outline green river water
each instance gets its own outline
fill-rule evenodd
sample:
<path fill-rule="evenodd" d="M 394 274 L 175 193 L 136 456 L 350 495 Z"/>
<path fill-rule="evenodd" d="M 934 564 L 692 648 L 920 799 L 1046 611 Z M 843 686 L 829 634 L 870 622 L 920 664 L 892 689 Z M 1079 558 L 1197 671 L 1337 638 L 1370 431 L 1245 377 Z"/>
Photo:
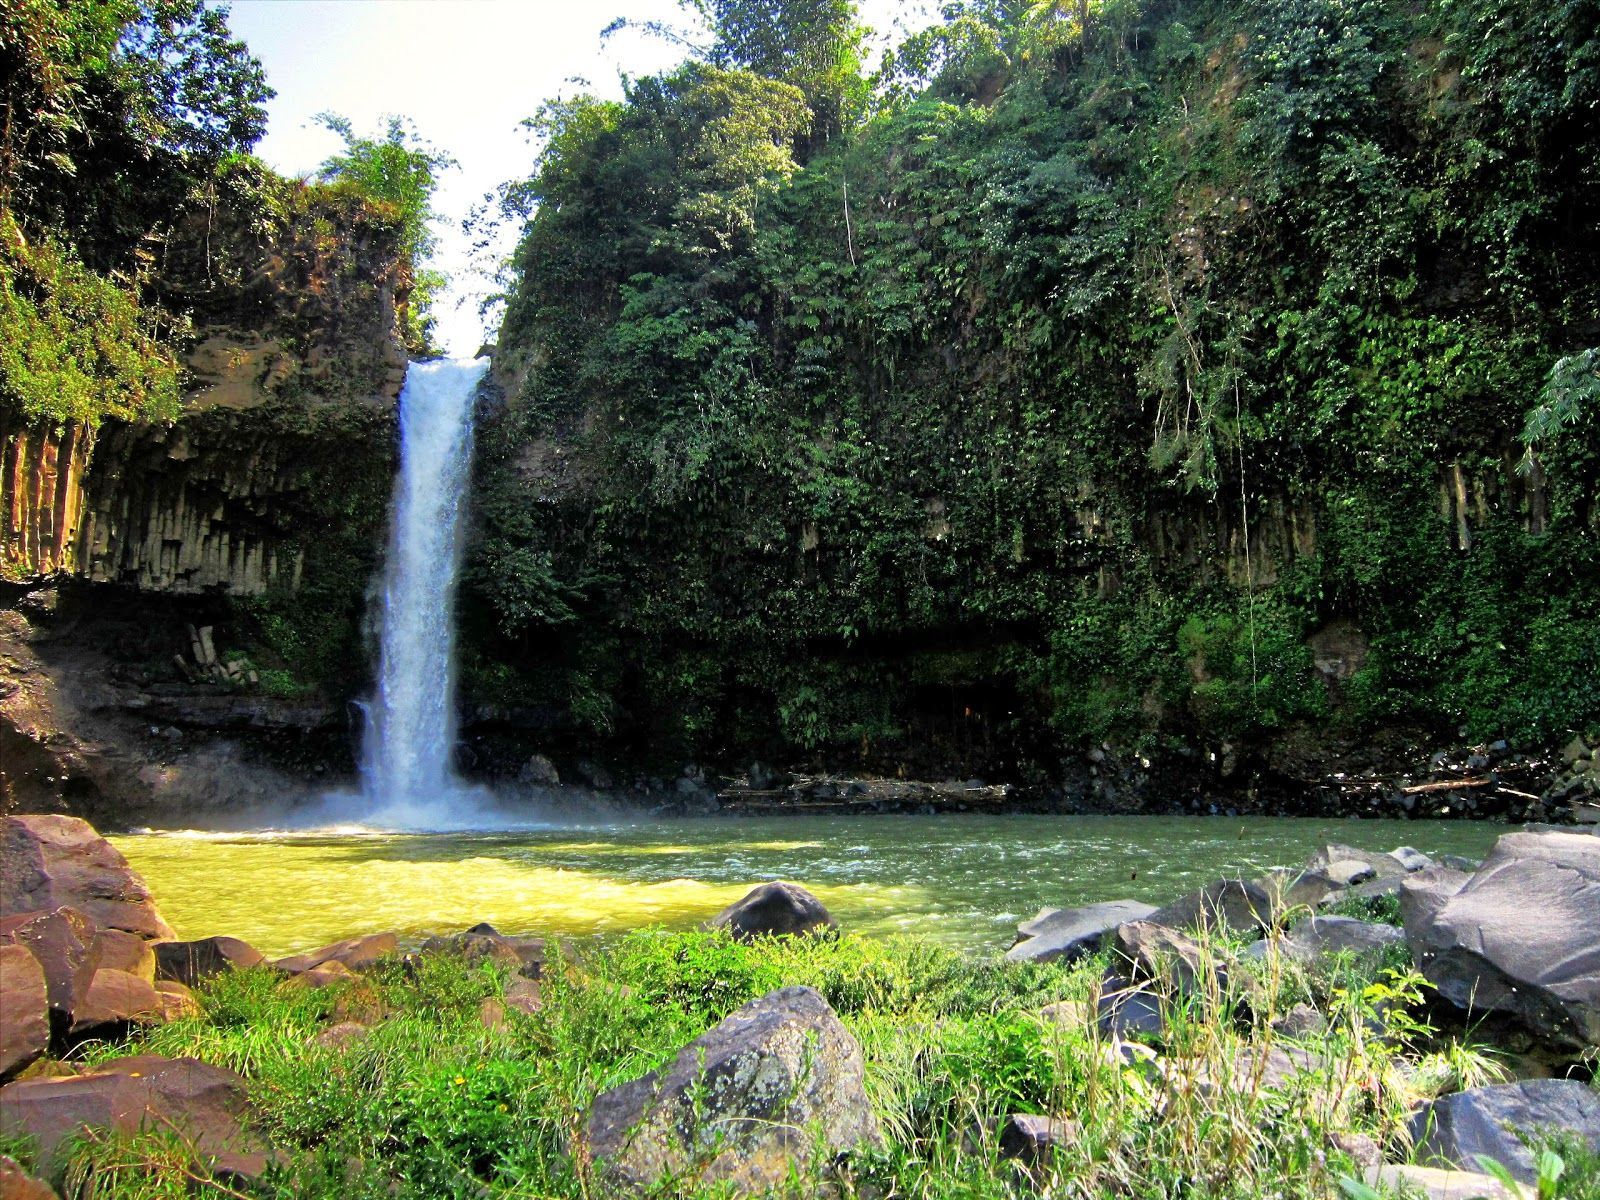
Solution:
<path fill-rule="evenodd" d="M 648 926 L 691 927 L 764 880 L 790 879 L 816 891 L 846 928 L 872 934 L 913 931 L 976 952 L 1000 952 L 1012 942 L 1015 922 L 1041 908 L 1128 897 L 1158 904 L 1220 876 L 1299 863 L 1323 842 L 1340 841 L 1378 851 L 1408 844 L 1428 853 L 1484 854 L 1504 827 L 1480 823 L 1175 817 L 898 815 L 656 820 L 511 833 L 437 834 L 150 832 L 111 839 L 153 888 L 160 909 L 181 937 L 235 935 L 276 956 L 358 933 L 392 929 L 412 938 L 488 921 L 505 932 L 578 935 Z"/>

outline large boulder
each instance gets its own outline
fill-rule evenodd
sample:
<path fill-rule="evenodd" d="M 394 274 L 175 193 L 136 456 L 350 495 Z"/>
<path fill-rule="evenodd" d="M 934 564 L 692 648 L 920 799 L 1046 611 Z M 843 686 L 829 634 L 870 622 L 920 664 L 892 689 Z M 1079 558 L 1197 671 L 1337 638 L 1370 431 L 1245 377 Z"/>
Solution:
<path fill-rule="evenodd" d="M 76 909 L 65 907 L 46 912 L 25 913 L 0 919 L 0 944 L 25 947 L 42 969 L 45 978 L 53 1033 L 59 1037 L 65 1035 L 73 1020 L 73 1015 L 85 1000 L 98 963 L 96 948 L 97 931 L 92 921 Z"/>
<path fill-rule="evenodd" d="M 0 1080 L 4 1080 L 42 1056 L 48 1048 L 51 1034 L 47 991 L 44 973 L 39 963 L 24 945 L 0 945 Z"/>
<path fill-rule="evenodd" d="M 1491 1176 L 1472 1171 L 1389 1164 L 1370 1167 L 1365 1173 L 1366 1183 L 1387 1195 L 1420 1196 L 1428 1200 L 1515 1200 L 1501 1183 Z"/>
<path fill-rule="evenodd" d="M 1591 1152 L 1600 1152 L 1600 1093 L 1577 1080 L 1543 1079 L 1471 1089 L 1437 1099 L 1413 1115 L 1410 1128 L 1419 1161 L 1442 1163 L 1471 1170 L 1477 1169 L 1480 1154 L 1503 1164 L 1518 1181 L 1532 1182 L 1538 1177 L 1534 1156 L 1522 1138 L 1529 1136 L 1568 1133 L 1586 1144 Z"/>
<path fill-rule="evenodd" d="M 229 970 L 261 966 L 265 961 L 264 956 L 248 943 L 234 937 L 215 936 L 197 940 L 161 942 L 155 945 L 157 979 L 175 982 L 191 988 L 201 981 Z"/>
<path fill-rule="evenodd" d="M 0 1090 L 0 1132 L 34 1138 L 43 1157 L 48 1159 L 60 1142 L 84 1129 L 129 1134 L 151 1127 L 168 1128 L 184 1140 L 198 1168 L 221 1175 L 253 1178 L 263 1173 L 273 1155 L 268 1145 L 247 1131 L 251 1116 L 243 1080 L 232 1072 L 190 1058 L 170 1059 L 151 1055 L 114 1060 L 80 1076 L 13 1082 Z"/>
<path fill-rule="evenodd" d="M 825 1166 L 835 1156 L 881 1137 L 863 1087 L 863 1058 L 858 1044 L 815 989 L 788 986 L 745 1005 L 682 1050 L 668 1067 L 603 1093 L 593 1102 L 583 1138 L 603 1177 L 606 1195 L 647 1191 L 668 1180 L 686 1188 L 718 1183 L 737 1195 L 757 1194 L 783 1183 L 794 1169 L 802 1173 Z"/>
<path fill-rule="evenodd" d="M 1066 909 L 1047 910 L 1017 927 L 1021 939 L 1004 956 L 1011 962 L 1074 962 L 1097 951 L 1106 935 L 1123 923 L 1144 919 L 1156 911 L 1155 907 L 1133 900 L 1125 899 Z"/>
<path fill-rule="evenodd" d="M 724 909 L 707 923 L 710 929 L 725 929 L 736 939 L 741 941 L 763 936 L 783 936 L 814 933 L 836 928 L 836 922 L 821 901 L 807 889 L 796 884 L 781 882 L 771 882 L 757 887 L 740 900 Z"/>
<path fill-rule="evenodd" d="M 95 933 L 94 948 L 97 968 L 122 971 L 153 984 L 156 970 L 156 955 L 151 942 L 137 935 L 114 929 L 100 929 Z"/>
<path fill-rule="evenodd" d="M 70 1033 L 73 1039 L 92 1037 L 116 1037 L 125 1034 L 130 1026 L 160 1023 L 164 1018 L 165 1007 L 153 985 L 142 977 L 121 970 L 101 968 L 93 976 L 86 995 L 74 1012 Z"/>
<path fill-rule="evenodd" d="M 142 879 L 129 867 L 124 857 L 83 820 L 58 814 L 0 817 L 0 917 L 70 906 L 82 911 L 101 927 L 123 930 L 150 938 L 172 938 L 174 933 L 161 918 Z"/>
<path fill-rule="evenodd" d="M 1600 881 L 1600 840 L 1583 834 L 1518 832 L 1502 835 L 1484 864 L 1458 887 L 1458 875 L 1437 867 L 1421 872 L 1408 883 L 1401 903 L 1406 937 L 1422 972 L 1450 1002 L 1470 1011 L 1492 1010 L 1511 1014 L 1556 1043 L 1581 1047 L 1600 1044 Z"/>
<path fill-rule="evenodd" d="M 1132 980 L 1152 982 L 1167 991 L 1190 992 L 1209 977 L 1225 985 L 1227 974 L 1225 966 L 1208 955 L 1196 941 L 1178 930 L 1150 921 L 1135 921 L 1119 925 L 1112 936 L 1113 955 Z"/>
<path fill-rule="evenodd" d="M 447 955 L 460 958 L 466 963 L 497 962 L 530 979 L 540 978 L 546 956 L 546 942 L 544 938 L 503 934 L 487 923 L 480 923 L 458 934 L 430 936 L 419 947 L 420 953 Z"/>

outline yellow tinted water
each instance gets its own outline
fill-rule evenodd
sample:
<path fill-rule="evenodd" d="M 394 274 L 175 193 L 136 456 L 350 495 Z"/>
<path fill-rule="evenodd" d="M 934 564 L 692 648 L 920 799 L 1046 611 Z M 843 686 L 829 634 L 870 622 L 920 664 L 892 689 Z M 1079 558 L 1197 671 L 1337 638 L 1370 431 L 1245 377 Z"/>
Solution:
<path fill-rule="evenodd" d="M 687 927 L 702 921 L 765 879 L 790 879 L 812 889 L 847 927 L 870 933 L 918 931 L 961 947 L 998 951 L 1010 943 L 1015 922 L 1041 908 L 1125 897 L 1158 903 L 1224 874 L 1299 863 L 1320 844 L 1333 839 L 1380 851 L 1407 843 L 1426 852 L 1483 855 L 1501 829 L 1483 824 L 1203 818 L 1011 816 L 875 816 L 644 821 L 601 827 L 507 834 L 327 835 L 152 833 L 112 838 L 151 886 L 163 913 L 182 938 L 224 933 L 243 938 L 270 954 L 284 954 L 358 933 L 387 929 L 415 938 L 488 920 L 504 931 L 579 935 L 657 925 Z"/>

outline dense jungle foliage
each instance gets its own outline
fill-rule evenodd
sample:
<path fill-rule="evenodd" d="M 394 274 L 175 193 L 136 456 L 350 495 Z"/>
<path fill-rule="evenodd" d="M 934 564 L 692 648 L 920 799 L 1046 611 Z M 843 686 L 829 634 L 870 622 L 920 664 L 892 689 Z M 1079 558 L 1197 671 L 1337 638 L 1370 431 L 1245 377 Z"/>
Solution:
<path fill-rule="evenodd" d="M 505 402 L 482 441 L 468 612 L 468 684 L 480 700 L 552 704 L 619 743 L 734 762 L 756 755 L 1048 776 L 1062 756 L 1106 738 L 1147 748 L 1259 743 L 1298 726 L 1356 731 L 1386 724 L 1539 741 L 1600 721 L 1600 457 L 1600 36 L 1595 0 L 1125 0 L 956 3 L 862 78 L 860 32 L 846 3 L 706 3 L 715 43 L 666 75 L 631 80 L 621 102 L 578 96 L 546 105 L 533 122 L 544 141 L 533 177 L 507 187 L 507 209 L 527 216 L 498 347 Z M 1354 625 L 1343 680 L 1319 676 L 1308 637 Z"/>

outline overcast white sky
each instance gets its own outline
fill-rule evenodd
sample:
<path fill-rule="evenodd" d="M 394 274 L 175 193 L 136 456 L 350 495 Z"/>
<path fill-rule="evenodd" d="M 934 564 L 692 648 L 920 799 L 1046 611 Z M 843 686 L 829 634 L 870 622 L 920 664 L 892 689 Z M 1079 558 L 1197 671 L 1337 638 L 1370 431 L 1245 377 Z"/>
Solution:
<path fill-rule="evenodd" d="M 233 0 L 231 26 L 262 61 L 277 95 L 269 106 L 269 127 L 256 152 L 282 173 L 308 175 L 341 144 L 336 136 L 315 124 L 316 113 L 334 111 L 350 118 L 361 132 L 373 132 L 387 113 L 412 117 L 422 135 L 455 157 L 461 165 L 444 177 L 435 204 L 443 215 L 436 265 L 452 276 L 452 287 L 437 307 L 439 340 L 455 356 L 471 355 L 486 338 L 476 306 L 489 285 L 470 260 L 460 222 L 483 196 L 507 179 L 528 174 L 534 152 L 519 124 L 546 99 L 583 90 L 619 96 L 621 74 L 643 75 L 671 66 L 683 52 L 658 40 L 629 32 L 601 44 L 600 31 L 617 17 L 676 21 L 682 17 L 675 0 L 603 0 L 593 5 L 561 0 Z M 862 17 L 883 37 L 897 26 L 924 24 L 927 0 L 864 0 Z"/>

